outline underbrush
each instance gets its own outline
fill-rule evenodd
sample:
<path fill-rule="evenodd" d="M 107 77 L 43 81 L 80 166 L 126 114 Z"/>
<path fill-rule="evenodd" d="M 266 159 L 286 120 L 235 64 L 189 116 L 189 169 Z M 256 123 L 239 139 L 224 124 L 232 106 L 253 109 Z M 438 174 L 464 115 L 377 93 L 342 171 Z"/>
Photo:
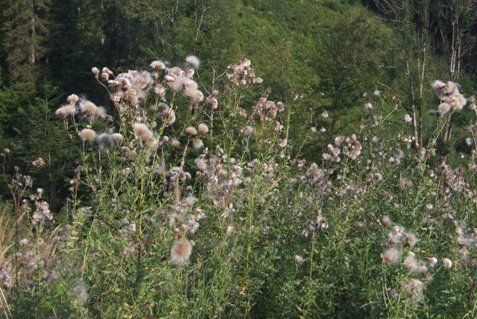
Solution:
<path fill-rule="evenodd" d="M 367 96 L 362 125 L 356 134 L 335 137 L 314 163 L 301 158 L 304 142 L 289 135 L 294 103 L 299 95 L 287 102 L 273 101 L 248 60 L 232 65 L 211 84 L 197 85 L 199 59 L 189 55 L 182 67 L 171 67 L 160 61 L 153 61 L 150 72 L 134 70 L 115 75 L 111 70 L 92 68 L 92 74 L 112 99 L 109 111 L 73 93 L 56 113 L 64 122 L 65 132 L 82 149 L 76 170 L 71 173 L 69 195 L 62 211 L 53 213 L 30 177 L 18 168 L 9 184 L 12 201 L 4 206 L 1 221 L 1 306 L 5 318 L 386 318 L 476 318 L 476 252 L 475 127 L 468 128 L 468 152 L 452 163 L 435 150 L 452 113 L 457 112 L 467 103 L 452 82 L 433 84 L 441 102 L 436 112 L 436 125 L 425 147 L 415 148 L 409 123 L 414 119 L 407 113 L 402 122 L 402 129 L 389 137 L 389 122 L 402 110 L 391 93 L 377 91 Z M 310 127 L 310 134 L 322 134 L 319 128 Z M 2 163 L 8 161 L 8 150 L 3 150 Z M 44 165 L 40 158 L 31 165 Z"/>

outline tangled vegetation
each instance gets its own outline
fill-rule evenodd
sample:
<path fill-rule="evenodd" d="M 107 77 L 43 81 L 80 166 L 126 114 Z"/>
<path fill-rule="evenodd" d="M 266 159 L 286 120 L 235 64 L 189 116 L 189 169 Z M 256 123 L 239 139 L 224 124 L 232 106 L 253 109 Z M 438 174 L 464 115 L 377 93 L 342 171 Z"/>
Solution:
<path fill-rule="evenodd" d="M 65 104 L 56 110 L 57 121 L 61 121 L 72 146 L 80 149 L 77 167 L 69 177 L 69 194 L 62 214 L 53 214 L 37 183 L 19 167 L 8 184 L 13 202 L 1 214 L 1 307 L 5 318 L 307 318 L 335 317 L 350 318 L 405 318 L 422 317 L 471 318 L 476 316 L 476 205 L 476 125 L 466 129 L 467 152 L 452 160 L 436 151 L 437 143 L 454 113 L 476 110 L 475 100 L 463 97 L 456 83 L 434 81 L 435 128 L 425 146 L 416 147 L 412 126 L 413 117 L 402 108 L 393 92 L 377 91 L 366 94 L 360 128 L 350 135 L 335 137 L 314 163 L 304 160 L 301 151 L 306 140 L 294 140 L 290 135 L 295 101 L 275 101 L 247 58 L 229 67 L 210 83 L 199 83 L 200 59 L 189 55 L 181 66 L 173 66 L 156 59 L 148 70 L 130 70 L 116 75 L 108 67 L 91 69 L 93 77 L 110 97 L 112 108 L 105 108 L 75 94 L 69 95 Z M 389 135 L 388 126 L 400 115 L 400 129 Z M 31 163 L 31 170 L 46 165 L 42 157 Z M 1 153 L 3 168 L 10 158 L 8 148 Z M 309 135 L 325 133 L 311 125 Z M 328 113 L 324 108 L 320 116 L 326 121 Z"/>

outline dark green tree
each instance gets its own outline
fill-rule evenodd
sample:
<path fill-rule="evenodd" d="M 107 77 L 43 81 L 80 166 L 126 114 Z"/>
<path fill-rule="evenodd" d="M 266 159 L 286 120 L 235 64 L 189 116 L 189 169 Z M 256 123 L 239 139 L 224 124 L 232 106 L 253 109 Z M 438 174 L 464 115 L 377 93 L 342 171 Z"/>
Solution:
<path fill-rule="evenodd" d="M 49 0 L 6 0 L 2 7 L 4 8 L 3 15 L 4 22 L 3 27 L 3 34 L 4 38 L 3 42 L 9 73 L 9 79 L 12 84 L 23 84 L 31 88 L 35 87 L 39 67 L 42 63 L 47 50 L 46 43 L 48 34 L 47 23 L 47 16 L 49 9 Z"/>

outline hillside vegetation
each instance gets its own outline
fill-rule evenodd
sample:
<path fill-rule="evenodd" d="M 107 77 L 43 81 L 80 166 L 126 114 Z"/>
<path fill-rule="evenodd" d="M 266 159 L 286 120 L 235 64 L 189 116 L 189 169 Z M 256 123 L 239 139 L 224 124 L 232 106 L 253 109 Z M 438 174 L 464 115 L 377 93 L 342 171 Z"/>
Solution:
<path fill-rule="evenodd" d="M 442 11 L 426 11 L 425 2 L 405 2 L 409 8 L 344 1 L 99 1 L 36 1 L 31 13 L 39 23 L 27 31 L 19 26 L 31 1 L 4 1 L 1 59 L 4 85 L 0 90 L 0 160 L 2 177 L 0 227 L 0 311 L 7 318 L 476 318 L 476 252 L 476 134 L 475 70 L 470 58 L 473 51 L 475 11 L 464 10 L 461 2 L 435 3 Z M 448 16 L 447 5 L 460 14 L 457 27 Z M 453 25 L 454 44 L 448 47 L 447 22 Z"/>

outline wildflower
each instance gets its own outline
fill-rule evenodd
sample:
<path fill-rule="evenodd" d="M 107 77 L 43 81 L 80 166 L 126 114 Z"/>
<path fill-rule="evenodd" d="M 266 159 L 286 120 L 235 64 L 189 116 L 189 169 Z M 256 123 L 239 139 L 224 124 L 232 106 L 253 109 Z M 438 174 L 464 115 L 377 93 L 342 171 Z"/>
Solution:
<path fill-rule="evenodd" d="M 167 126 L 170 126 L 174 124 L 176 120 L 176 116 L 174 110 L 170 110 L 167 120 Z"/>
<path fill-rule="evenodd" d="M 74 116 L 76 112 L 76 107 L 70 103 L 59 108 L 55 111 L 55 115 L 63 119 L 70 118 Z"/>
<path fill-rule="evenodd" d="M 179 140 L 175 139 L 172 139 L 171 143 L 172 147 L 176 148 L 180 146 L 180 144 Z"/>
<path fill-rule="evenodd" d="M 9 262 L 8 261 L 4 261 L 2 265 L 0 267 L 0 280 L 1 286 L 5 289 L 9 289 L 13 287 L 14 281 L 14 273 L 12 268 Z"/>
<path fill-rule="evenodd" d="M 181 266 L 187 265 L 192 252 L 192 247 L 193 249 L 192 243 L 188 240 L 184 238 L 175 241 L 171 249 L 171 260 L 172 264 L 176 265 Z"/>
<path fill-rule="evenodd" d="M 107 67 L 103 67 L 102 72 L 102 73 L 106 73 L 110 75 L 113 75 L 113 72 Z"/>
<path fill-rule="evenodd" d="M 345 142 L 346 140 L 346 144 L 343 148 L 343 153 L 350 158 L 354 160 L 358 158 L 361 155 L 362 147 L 355 134 L 350 135 L 352 136 L 346 137 Z"/>
<path fill-rule="evenodd" d="M 304 260 L 303 256 L 299 255 L 295 255 L 295 264 L 298 266 L 296 267 L 300 267 L 304 262 Z"/>
<path fill-rule="evenodd" d="M 417 234 L 412 233 L 408 233 L 407 236 L 407 243 L 408 243 L 410 247 L 414 247 L 416 244 L 418 240 L 418 239 L 416 235 Z"/>
<path fill-rule="evenodd" d="M 451 260 L 448 258 L 443 258 L 443 260 L 442 260 L 444 268 L 449 269 L 451 268 L 453 264 Z"/>
<path fill-rule="evenodd" d="M 124 139 L 125 138 L 121 135 L 123 134 L 117 133 L 113 133 L 111 136 L 114 142 L 118 144 L 122 143 Z"/>
<path fill-rule="evenodd" d="M 437 258 L 433 257 L 429 257 L 431 258 L 428 258 L 428 264 L 430 268 L 434 268 L 437 262 L 438 262 Z"/>
<path fill-rule="evenodd" d="M 94 117 L 99 114 L 100 110 L 99 109 L 93 102 L 86 100 L 85 100 L 81 102 L 79 107 L 81 112 L 85 114 L 86 116 L 90 117 Z"/>
<path fill-rule="evenodd" d="M 439 104 L 438 109 L 439 114 L 442 116 L 450 112 L 452 108 L 448 103 L 442 102 L 444 103 Z"/>
<path fill-rule="evenodd" d="M 97 80 L 98 76 L 99 78 L 100 71 L 97 67 L 93 67 L 91 70 L 91 71 Z"/>
<path fill-rule="evenodd" d="M 381 219 L 381 225 L 384 227 L 389 227 L 391 224 L 391 220 L 389 216 L 383 216 Z"/>
<path fill-rule="evenodd" d="M 390 230 L 392 231 L 388 234 L 389 240 L 389 242 L 392 244 L 396 244 L 400 242 L 404 234 L 404 228 L 401 226 L 395 226 Z"/>
<path fill-rule="evenodd" d="M 205 99 L 205 103 L 213 110 L 217 109 L 218 107 L 218 101 L 214 95 L 210 95 Z"/>
<path fill-rule="evenodd" d="M 383 252 L 381 256 L 384 263 L 389 264 L 395 264 L 399 262 L 401 252 L 395 247 L 390 247 Z"/>
<path fill-rule="evenodd" d="M 199 170 L 205 170 L 207 168 L 207 164 L 205 160 L 201 158 L 196 161 L 196 164 Z"/>
<path fill-rule="evenodd" d="M 87 128 L 83 129 L 82 129 L 79 133 L 80 138 L 84 141 L 93 142 L 96 136 L 96 132 L 94 130 Z"/>
<path fill-rule="evenodd" d="M 45 165 L 45 162 L 43 158 L 42 157 L 38 157 L 38 158 L 33 161 L 32 160 L 32 165 L 36 167 L 41 167 Z"/>
<path fill-rule="evenodd" d="M 411 123 L 413 119 L 412 119 L 411 115 L 407 114 L 405 114 L 404 119 L 406 123 Z"/>
<path fill-rule="evenodd" d="M 194 127 L 190 126 L 186 128 L 184 132 L 186 136 L 193 136 L 197 135 L 197 131 Z"/>
<path fill-rule="evenodd" d="M 133 126 L 133 130 L 136 136 L 144 143 L 148 142 L 149 141 L 153 138 L 153 134 L 145 124 L 141 123 L 134 123 Z"/>
<path fill-rule="evenodd" d="M 227 76 L 228 80 L 232 82 L 233 84 L 238 86 L 242 86 L 250 84 L 258 84 L 263 82 L 262 78 L 256 76 L 255 71 L 251 66 L 251 61 L 247 59 L 244 59 L 237 64 L 228 66 L 227 72 Z"/>
<path fill-rule="evenodd" d="M 150 65 L 151 68 L 161 70 L 165 70 L 166 68 L 166 66 L 164 62 L 160 60 L 157 60 L 153 61 Z"/>
<path fill-rule="evenodd" d="M 114 146 L 114 141 L 113 137 L 111 133 L 103 133 L 99 135 L 98 135 L 96 139 L 97 144 L 102 148 L 106 147 L 110 147 Z"/>
<path fill-rule="evenodd" d="M 193 148 L 197 150 L 198 150 L 204 147 L 204 144 L 202 140 L 197 138 L 196 138 L 194 139 L 193 140 Z"/>
<path fill-rule="evenodd" d="M 209 129 L 209 127 L 204 123 L 200 123 L 197 128 L 198 128 L 198 133 L 202 135 L 204 135 L 208 133 Z"/>
<path fill-rule="evenodd" d="M 443 82 L 439 80 L 437 80 L 433 82 L 432 87 L 434 90 L 434 91 L 438 92 L 439 91 L 447 85 Z"/>
<path fill-rule="evenodd" d="M 321 117 L 326 118 L 330 117 L 329 116 L 328 112 L 326 111 L 328 110 L 323 110 L 321 114 Z"/>
<path fill-rule="evenodd" d="M 415 272 L 417 271 L 419 266 L 416 257 L 415 259 L 415 255 L 413 252 L 409 252 L 404 261 L 404 266 L 410 270 L 411 272 Z"/>
<path fill-rule="evenodd" d="M 410 295 L 412 301 L 417 302 L 422 302 L 424 298 L 423 291 L 423 286 L 422 282 L 416 279 L 406 279 L 406 280 L 402 282 L 402 287 L 404 291 Z"/>
<path fill-rule="evenodd" d="M 245 126 L 245 127 L 241 129 L 241 133 L 245 135 L 245 136 L 249 136 L 253 134 L 254 130 L 254 128 L 250 126 Z"/>
<path fill-rule="evenodd" d="M 373 105 L 369 102 L 366 102 L 364 106 L 366 110 L 371 110 L 373 109 Z"/>
<path fill-rule="evenodd" d="M 33 214 L 32 218 L 34 223 L 43 222 L 47 220 L 52 220 L 53 216 L 50 210 L 49 211 L 49 206 L 47 202 L 43 201 L 37 201 L 36 204 L 36 209 Z"/>
<path fill-rule="evenodd" d="M 194 103 L 198 103 L 203 101 L 204 97 L 203 93 L 199 90 L 195 89 L 186 89 L 185 91 L 184 89 L 184 94 L 190 101 Z"/>
<path fill-rule="evenodd" d="M 79 99 L 78 95 L 74 94 L 72 94 L 67 97 L 67 101 L 69 104 L 74 105 L 79 101 Z"/>
<path fill-rule="evenodd" d="M 185 60 L 187 64 L 190 68 L 196 69 L 199 68 L 200 64 L 200 62 L 199 58 L 193 55 L 188 55 Z"/>
<path fill-rule="evenodd" d="M 381 96 L 381 90 L 380 92 L 377 88 L 373 93 L 374 96 L 379 97 Z"/>

